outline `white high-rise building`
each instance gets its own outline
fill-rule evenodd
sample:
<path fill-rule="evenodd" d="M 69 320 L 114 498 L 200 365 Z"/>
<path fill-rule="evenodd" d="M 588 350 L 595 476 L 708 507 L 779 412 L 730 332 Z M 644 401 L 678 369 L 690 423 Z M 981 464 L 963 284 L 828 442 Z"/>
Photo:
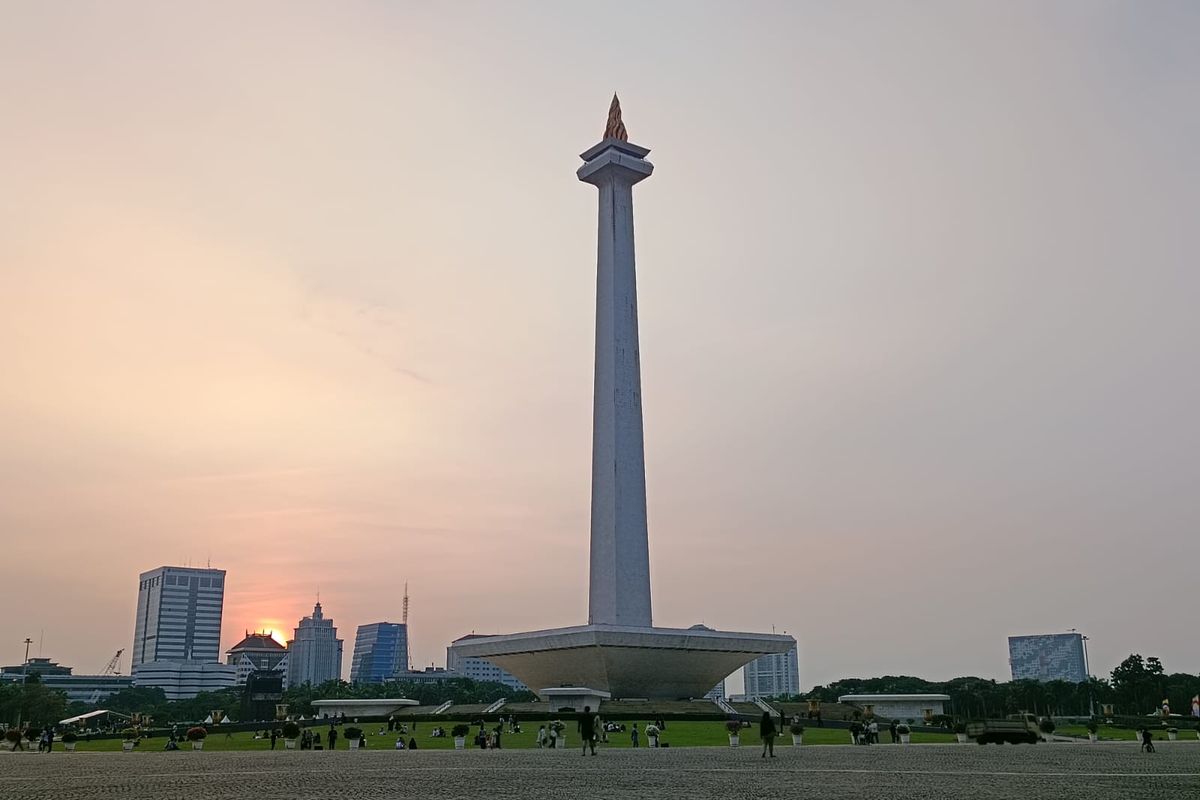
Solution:
<path fill-rule="evenodd" d="M 225 570 L 165 566 L 140 574 L 139 588 L 131 666 L 158 661 L 193 661 L 207 663 L 220 663 L 220 643 L 225 575 Z"/>
<path fill-rule="evenodd" d="M 794 647 L 783 653 L 764 655 L 744 666 L 744 693 L 749 698 L 765 698 L 799 694 L 798 647 Z"/>
<path fill-rule="evenodd" d="M 331 680 L 340 680 L 343 651 L 343 640 L 337 638 L 337 630 L 332 620 L 324 617 L 321 604 L 317 601 L 312 615 L 302 618 L 295 630 L 293 638 L 287 642 L 288 654 L 287 686 L 294 687 L 310 684 L 316 686 Z"/>
<path fill-rule="evenodd" d="M 447 657 L 446 668 L 472 680 L 484 682 L 494 682 L 503 684 L 515 690 L 521 691 L 528 690 L 527 686 L 511 673 L 486 659 L 459 655 L 453 645 L 477 638 L 484 638 L 484 635 L 469 634 L 456 639 L 447 650 Z"/>
<path fill-rule="evenodd" d="M 131 672 L 134 686 L 162 688 L 170 700 L 190 698 L 203 691 L 213 691 L 234 685 L 236 669 L 220 664 L 220 642 L 225 578 L 226 572 L 220 569 L 165 566 L 140 574 L 137 612 L 131 662 Z"/>

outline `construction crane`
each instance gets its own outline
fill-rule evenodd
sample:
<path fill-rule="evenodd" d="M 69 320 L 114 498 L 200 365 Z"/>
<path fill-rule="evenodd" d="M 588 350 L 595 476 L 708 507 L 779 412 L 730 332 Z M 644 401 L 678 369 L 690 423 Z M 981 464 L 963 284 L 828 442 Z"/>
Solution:
<path fill-rule="evenodd" d="M 407 627 L 409 608 L 409 599 L 407 582 L 405 582 L 402 609 L 402 623 Z"/>
<path fill-rule="evenodd" d="M 112 675 L 119 675 L 118 667 L 120 658 L 124 651 L 124 648 L 120 648 L 113 656 L 100 674 L 100 677 L 106 677 Z M 87 704 L 94 705 L 97 703 L 102 692 L 102 687 L 97 687 L 89 699 Z"/>

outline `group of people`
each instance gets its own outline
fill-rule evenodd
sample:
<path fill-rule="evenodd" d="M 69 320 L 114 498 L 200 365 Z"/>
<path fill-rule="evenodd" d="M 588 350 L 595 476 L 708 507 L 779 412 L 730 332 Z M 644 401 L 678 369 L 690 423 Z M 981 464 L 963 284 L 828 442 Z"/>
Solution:
<path fill-rule="evenodd" d="M 851 722 L 849 728 L 854 744 L 863 745 L 880 744 L 880 727 L 876 720 L 872 719 L 866 722 L 855 720 Z M 899 743 L 898 721 L 891 720 L 887 729 L 889 733 L 891 743 Z"/>

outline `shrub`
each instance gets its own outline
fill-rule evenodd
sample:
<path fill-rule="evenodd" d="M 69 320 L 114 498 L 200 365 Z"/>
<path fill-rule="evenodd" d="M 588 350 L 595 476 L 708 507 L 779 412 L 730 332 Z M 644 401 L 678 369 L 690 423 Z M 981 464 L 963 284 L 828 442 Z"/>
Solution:
<path fill-rule="evenodd" d="M 345 728 L 344 727 L 343 736 L 348 739 L 356 740 L 361 738 L 362 734 L 362 730 L 357 727 L 350 726 Z"/>
<path fill-rule="evenodd" d="M 953 724 L 953 732 L 957 734 L 966 734 L 966 724 L 960 721 Z"/>
<path fill-rule="evenodd" d="M 130 741 L 138 738 L 138 730 L 133 727 L 126 727 L 121 732 L 125 741 Z"/>
<path fill-rule="evenodd" d="M 740 733 L 742 726 L 741 722 L 737 720 L 730 720 L 725 723 L 726 730 L 732 735 L 737 735 Z"/>
<path fill-rule="evenodd" d="M 465 738 L 470 732 L 470 727 L 462 722 L 453 726 L 451 733 L 454 738 Z"/>
<path fill-rule="evenodd" d="M 20 731 L 14 728 L 10 728 L 5 732 L 4 737 L 6 741 L 14 744 L 20 741 L 22 737 L 22 735 Z"/>
<path fill-rule="evenodd" d="M 25 737 L 31 742 L 35 740 L 39 737 L 41 733 L 41 729 L 36 727 L 30 727 L 25 730 Z"/>
<path fill-rule="evenodd" d="M 660 730 L 657 726 L 652 724 L 648 724 L 645 728 L 645 733 L 647 737 L 656 737 L 660 735 Z"/>
<path fill-rule="evenodd" d="M 805 730 L 805 726 L 798 722 L 794 722 L 789 725 L 789 730 L 792 735 L 796 735 L 798 736 L 803 734 Z"/>
<path fill-rule="evenodd" d="M 75 743 L 78 739 L 77 735 L 73 732 L 68 731 L 62 735 L 61 740 L 64 743 Z"/>
<path fill-rule="evenodd" d="M 296 739 L 300 737 L 302 732 L 300 727 L 295 721 L 286 721 L 282 727 L 282 734 L 285 739 Z"/>
<path fill-rule="evenodd" d="M 1056 728 L 1055 724 L 1051 718 L 1045 716 L 1039 723 L 1039 730 L 1046 734 L 1050 734 L 1054 732 Z"/>
<path fill-rule="evenodd" d="M 1086 723 L 1086 727 L 1087 731 L 1091 734 L 1098 734 L 1099 726 L 1093 718 Z"/>
<path fill-rule="evenodd" d="M 903 723 L 898 725 L 896 729 L 898 734 L 903 735 L 907 735 L 911 733 L 911 729 L 909 725 Z"/>
<path fill-rule="evenodd" d="M 186 735 L 187 740 L 194 742 L 204 740 L 207 736 L 207 730 L 201 726 L 195 726 L 187 730 Z"/>

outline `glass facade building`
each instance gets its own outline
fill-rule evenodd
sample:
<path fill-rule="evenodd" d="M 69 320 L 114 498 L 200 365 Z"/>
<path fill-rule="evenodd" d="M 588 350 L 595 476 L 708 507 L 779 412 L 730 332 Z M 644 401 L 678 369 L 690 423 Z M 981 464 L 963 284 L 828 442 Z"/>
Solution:
<path fill-rule="evenodd" d="M 380 683 L 395 679 L 397 675 L 408 671 L 409 663 L 407 629 L 405 624 L 391 623 L 386 621 L 362 625 L 358 627 L 353 651 L 350 678 L 351 683 Z"/>
<path fill-rule="evenodd" d="M 1058 680 L 1079 683 L 1087 680 L 1086 667 L 1082 633 L 1063 633 L 1025 636 L 1013 636 L 1008 638 L 1010 667 L 1013 680 L 1029 679 L 1043 681 Z"/>

